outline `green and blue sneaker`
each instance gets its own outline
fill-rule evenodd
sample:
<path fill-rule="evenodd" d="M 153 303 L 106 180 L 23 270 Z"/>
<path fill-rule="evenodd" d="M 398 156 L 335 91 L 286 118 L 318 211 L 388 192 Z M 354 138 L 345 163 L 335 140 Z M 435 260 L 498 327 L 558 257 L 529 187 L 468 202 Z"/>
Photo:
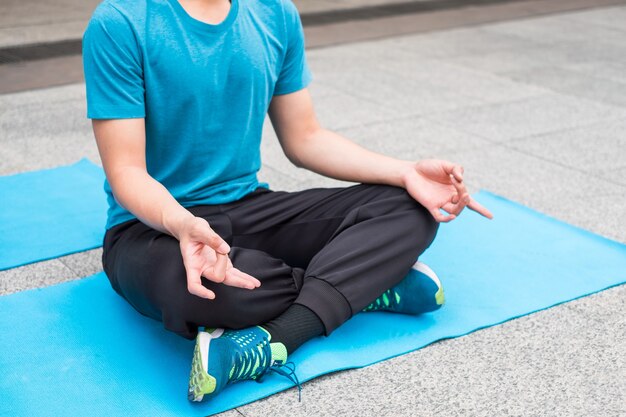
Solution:
<path fill-rule="evenodd" d="M 413 266 L 407 275 L 400 283 L 386 291 L 362 311 L 386 311 L 405 314 L 417 315 L 439 309 L 444 304 L 444 295 L 442 286 L 440 281 L 436 274 L 428 266 L 421 262 L 417 261 Z"/>
<path fill-rule="evenodd" d="M 215 396 L 228 384 L 243 380 L 258 380 L 271 369 L 285 376 L 285 372 L 272 368 L 278 368 L 286 363 L 287 353 L 285 346 L 281 343 L 270 343 L 271 335 L 264 329 L 258 326 L 240 330 L 229 330 L 217 329 L 210 333 L 206 331 L 199 332 L 196 341 L 189 382 L 188 397 L 190 401 L 198 401 Z"/>

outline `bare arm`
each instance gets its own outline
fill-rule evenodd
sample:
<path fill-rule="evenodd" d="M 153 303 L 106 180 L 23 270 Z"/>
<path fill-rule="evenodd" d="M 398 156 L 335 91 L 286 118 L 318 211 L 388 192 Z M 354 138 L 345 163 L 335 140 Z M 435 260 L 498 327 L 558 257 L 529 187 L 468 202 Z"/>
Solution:
<path fill-rule="evenodd" d="M 188 288 L 191 293 L 204 298 L 214 298 L 216 294 L 202 286 L 200 277 L 204 276 L 213 281 L 250 289 L 258 287 L 261 283 L 254 278 L 234 268 L 228 258 L 229 246 L 219 235 L 212 230 L 206 220 L 196 217 L 178 203 L 165 187 L 147 173 L 145 157 L 145 122 L 143 118 L 129 119 L 92 120 L 93 128 L 105 172 L 114 195 L 118 203 L 135 215 L 140 220 L 155 229 L 171 235 L 179 240 L 184 263 L 187 272 Z"/>
<path fill-rule="evenodd" d="M 111 119 L 109 120 L 92 120 L 93 127 L 99 151 L 106 175 L 118 203 L 135 215 L 143 222 L 155 229 L 169 234 L 179 239 L 180 232 L 185 222 L 194 216 L 176 201 L 163 185 L 150 176 L 146 170 L 145 151 L 145 126 L 144 119 Z"/>
<path fill-rule="evenodd" d="M 463 183 L 463 168 L 448 161 L 430 160 L 416 162 L 397 159 L 370 151 L 342 136 L 321 127 L 316 118 L 311 98 L 307 88 L 291 94 L 274 96 L 270 106 L 269 113 L 283 150 L 290 161 L 299 167 L 305 168 L 325 176 L 347 181 L 386 184 L 405 188 L 419 202 L 426 207 L 437 221 L 451 221 L 467 206 L 485 216 L 491 218 L 491 213 L 470 197 Z M 449 213 L 446 217 L 439 210 L 443 209 Z"/>

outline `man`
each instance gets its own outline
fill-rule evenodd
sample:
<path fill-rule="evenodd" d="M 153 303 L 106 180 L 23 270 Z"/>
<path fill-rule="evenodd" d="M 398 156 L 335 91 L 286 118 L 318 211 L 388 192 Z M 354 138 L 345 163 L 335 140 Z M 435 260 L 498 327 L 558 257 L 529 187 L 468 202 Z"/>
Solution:
<path fill-rule="evenodd" d="M 490 218 L 491 214 L 467 195 L 461 167 L 443 160 L 403 161 L 371 152 L 318 125 L 307 88 L 311 77 L 305 58 L 302 26 L 295 6 L 288 0 L 105 0 L 96 10 L 82 39 L 89 114 L 106 174 L 105 190 L 110 204 L 102 263 L 113 288 L 141 313 L 163 322 L 166 329 L 196 340 L 188 396 L 196 402 L 219 393 L 227 383 L 256 378 L 285 363 L 287 356 L 310 338 L 330 333 L 353 315 L 365 309 L 414 314 L 435 310 L 444 300 L 436 274 L 415 260 L 434 240 L 438 223 L 452 220 L 467 206 Z M 348 188 L 314 189 L 291 193 L 274 191 L 257 181 L 263 119 L 268 112 L 285 154 L 296 165 L 329 177 L 362 183 Z"/>

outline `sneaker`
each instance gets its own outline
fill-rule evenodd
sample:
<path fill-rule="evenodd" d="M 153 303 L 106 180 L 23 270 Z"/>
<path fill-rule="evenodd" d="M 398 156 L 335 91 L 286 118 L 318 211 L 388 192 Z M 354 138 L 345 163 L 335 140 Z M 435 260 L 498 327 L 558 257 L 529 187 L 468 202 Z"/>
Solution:
<path fill-rule="evenodd" d="M 206 397 L 212 397 L 216 395 L 228 384 L 243 380 L 257 380 L 274 366 L 279 366 L 285 363 L 287 358 L 287 352 L 285 346 L 281 343 L 270 343 L 271 335 L 264 329 L 258 326 L 240 330 L 228 330 L 218 329 L 212 332 L 202 331 L 197 336 L 189 382 L 188 397 L 190 401 L 201 401 Z"/>
<path fill-rule="evenodd" d="M 386 311 L 405 314 L 416 315 L 437 310 L 444 304 L 444 295 L 442 286 L 440 281 L 436 274 L 428 266 L 421 262 L 417 261 L 413 266 L 407 275 L 399 284 L 386 291 L 362 311 Z"/>

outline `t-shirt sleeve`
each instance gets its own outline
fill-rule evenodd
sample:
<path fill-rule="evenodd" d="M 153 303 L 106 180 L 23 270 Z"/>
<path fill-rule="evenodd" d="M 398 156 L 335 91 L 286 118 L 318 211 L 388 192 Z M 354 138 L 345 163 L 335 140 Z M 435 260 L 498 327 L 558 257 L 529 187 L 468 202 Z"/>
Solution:
<path fill-rule="evenodd" d="M 137 118 L 145 117 L 145 94 L 142 59 L 136 36 L 130 23 L 117 9 L 105 4 L 101 4 L 94 13 L 84 33 L 82 46 L 83 52 L 83 63 L 86 86 L 87 106 L 87 117 L 92 119 Z"/>
<path fill-rule="evenodd" d="M 312 76 L 307 63 L 305 53 L 305 42 L 303 28 L 299 14 L 295 6 L 291 0 L 286 0 L 285 2 L 287 48 L 280 73 L 274 89 L 274 95 L 288 94 L 304 88 L 310 83 Z"/>

